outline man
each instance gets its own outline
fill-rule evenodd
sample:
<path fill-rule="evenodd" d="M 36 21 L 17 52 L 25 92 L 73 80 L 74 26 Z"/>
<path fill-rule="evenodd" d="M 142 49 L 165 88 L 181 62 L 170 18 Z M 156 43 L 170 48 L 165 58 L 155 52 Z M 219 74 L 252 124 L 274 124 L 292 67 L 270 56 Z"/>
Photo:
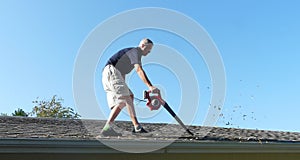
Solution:
<path fill-rule="evenodd" d="M 146 84 L 150 91 L 157 93 L 161 91 L 152 85 L 142 67 L 141 60 L 141 56 L 147 56 L 150 52 L 153 46 L 153 42 L 149 39 L 145 38 L 146 39 L 141 40 L 138 47 L 126 48 L 119 51 L 110 58 L 106 64 L 103 71 L 102 76 L 102 81 L 105 92 L 106 90 L 108 105 L 111 110 L 110 114 L 106 123 L 102 130 L 102 135 L 107 136 L 121 136 L 121 133 L 116 132 L 112 127 L 113 123 L 115 119 L 119 114 L 122 109 L 126 106 L 130 115 L 131 120 L 133 124 L 133 133 L 148 133 L 139 123 L 137 119 L 134 107 L 133 102 L 134 95 L 133 94 L 125 82 L 125 76 L 129 73 L 134 69 L 143 82 Z"/>

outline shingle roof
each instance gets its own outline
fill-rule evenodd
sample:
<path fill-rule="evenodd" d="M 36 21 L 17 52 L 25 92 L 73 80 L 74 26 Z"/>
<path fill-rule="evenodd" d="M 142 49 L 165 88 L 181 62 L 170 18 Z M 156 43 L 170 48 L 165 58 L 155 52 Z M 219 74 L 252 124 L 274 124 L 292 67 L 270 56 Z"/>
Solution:
<path fill-rule="evenodd" d="M 220 141 L 249 142 L 255 142 L 262 143 L 275 142 L 300 143 L 300 133 L 296 132 L 288 132 L 274 131 L 258 130 L 227 128 L 191 126 L 187 126 L 191 131 L 195 133 L 197 138 L 192 137 L 183 130 L 179 125 L 173 124 L 169 124 L 147 123 L 143 124 L 144 128 L 152 133 L 153 135 L 149 137 L 140 137 L 132 136 L 131 132 L 132 126 L 131 122 L 121 121 L 116 122 L 117 129 L 123 133 L 123 136 L 115 139 L 141 139 L 154 141 L 157 140 L 174 140 L 184 142 Z M 8 117 L 2 116 L 0 119 L 0 139 L 16 138 L 21 139 L 32 139 L 36 138 L 53 139 L 64 139 L 83 140 L 96 139 L 94 138 L 106 139 L 106 137 L 99 137 L 100 133 L 105 121 L 101 120 L 90 120 L 68 119 L 40 118 L 18 117 Z"/>

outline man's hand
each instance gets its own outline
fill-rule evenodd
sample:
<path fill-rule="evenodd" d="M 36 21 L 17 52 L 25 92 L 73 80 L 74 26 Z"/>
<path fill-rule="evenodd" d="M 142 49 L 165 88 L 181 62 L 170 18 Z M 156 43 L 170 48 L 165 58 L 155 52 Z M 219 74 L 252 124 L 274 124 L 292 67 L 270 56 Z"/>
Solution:
<path fill-rule="evenodd" d="M 160 93 L 160 90 L 154 86 L 150 86 L 149 89 L 152 93 Z"/>

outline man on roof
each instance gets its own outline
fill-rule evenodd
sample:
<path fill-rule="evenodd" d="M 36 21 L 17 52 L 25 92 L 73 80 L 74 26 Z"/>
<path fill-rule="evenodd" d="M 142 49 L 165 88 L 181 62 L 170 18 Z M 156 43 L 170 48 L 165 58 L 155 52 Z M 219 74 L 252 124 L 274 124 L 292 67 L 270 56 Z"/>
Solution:
<path fill-rule="evenodd" d="M 138 121 L 136 115 L 133 101 L 134 97 L 133 93 L 129 88 L 125 81 L 126 74 L 130 73 L 134 69 L 138 75 L 148 88 L 152 92 L 156 93 L 160 92 L 157 87 L 153 86 L 142 67 L 141 58 L 148 55 L 152 51 L 153 43 L 150 39 L 146 38 L 140 41 L 138 47 L 132 47 L 123 49 L 114 54 L 107 62 L 103 70 L 102 75 L 102 81 L 104 89 L 106 92 L 108 105 L 111 109 L 110 114 L 106 123 L 101 132 L 102 136 L 121 136 L 122 134 L 115 131 L 112 126 L 113 126 L 114 121 L 124 107 L 127 107 L 131 120 L 133 124 L 133 128 L 132 133 L 137 134 L 142 134 L 147 132 L 141 125 Z"/>

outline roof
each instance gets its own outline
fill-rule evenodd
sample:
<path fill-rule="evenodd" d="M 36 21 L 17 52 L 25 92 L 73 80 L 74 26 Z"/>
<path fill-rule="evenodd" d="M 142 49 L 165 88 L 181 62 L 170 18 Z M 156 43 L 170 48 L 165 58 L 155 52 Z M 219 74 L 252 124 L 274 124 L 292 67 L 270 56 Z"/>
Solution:
<path fill-rule="evenodd" d="M 9 144 L 13 147 L 17 145 L 22 146 L 27 149 L 32 149 L 36 147 L 41 151 L 41 148 L 36 145 L 45 144 L 54 150 L 59 149 L 57 145 L 66 146 L 73 146 L 73 148 L 79 147 L 82 152 L 85 145 L 88 148 L 97 148 L 98 153 L 100 148 L 108 148 L 99 142 L 114 143 L 118 141 L 119 145 L 135 144 L 137 146 L 142 145 L 146 142 L 151 145 L 159 143 L 167 143 L 170 141 L 175 142 L 166 149 L 157 152 L 165 152 L 173 150 L 179 151 L 179 148 L 188 152 L 197 151 L 192 149 L 196 147 L 198 152 L 209 151 L 208 146 L 221 149 L 232 149 L 232 144 L 237 151 L 248 151 L 249 147 L 258 151 L 262 148 L 258 147 L 263 145 L 266 150 L 266 143 L 271 151 L 277 146 L 277 151 L 282 151 L 289 152 L 293 151 L 300 152 L 300 133 L 296 132 L 287 132 L 275 131 L 257 130 L 213 127 L 193 126 L 187 126 L 191 131 L 195 133 L 197 138 L 188 135 L 179 125 L 173 124 L 143 123 L 144 128 L 152 133 L 152 136 L 146 137 L 133 136 L 131 133 L 132 126 L 131 122 L 123 121 L 117 121 L 116 126 L 123 131 L 123 137 L 100 137 L 100 132 L 105 123 L 103 120 L 91 120 L 69 119 L 39 118 L 21 117 L 4 117 L 0 117 L 0 148 L 1 152 L 5 152 L 1 146 L 5 146 L 7 152 L 11 152 L 13 148 L 8 148 Z M 34 145 L 29 148 L 28 145 Z M 202 146 L 202 150 L 198 149 Z M 48 149 L 47 151 L 52 151 Z"/>
<path fill-rule="evenodd" d="M 102 120 L 91 120 L 69 119 L 41 118 L 21 117 L 0 116 L 0 138 L 44 138 L 67 139 L 94 139 L 101 134 L 99 133 L 106 122 Z M 179 125 L 174 124 L 144 123 L 143 127 L 154 135 L 147 139 L 160 139 L 171 140 L 175 139 L 179 141 L 199 141 L 203 140 L 224 141 L 231 141 L 244 142 L 248 141 L 267 142 L 300 142 L 300 132 L 295 132 L 271 131 L 263 130 L 240 129 L 234 128 L 206 127 L 200 126 L 188 126 L 189 129 L 197 135 L 200 139 L 195 139 L 185 132 Z M 132 126 L 131 122 L 123 121 L 117 121 L 116 126 L 125 131 L 120 139 L 132 139 L 131 134 Z"/>

